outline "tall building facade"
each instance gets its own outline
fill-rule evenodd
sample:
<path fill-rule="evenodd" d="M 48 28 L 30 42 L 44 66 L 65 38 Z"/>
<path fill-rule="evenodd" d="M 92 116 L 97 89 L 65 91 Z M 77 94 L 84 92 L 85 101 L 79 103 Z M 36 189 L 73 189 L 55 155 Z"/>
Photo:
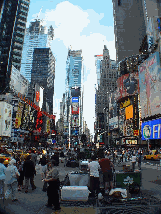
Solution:
<path fill-rule="evenodd" d="M 9 89 L 9 85 L 12 66 L 13 65 L 16 69 L 20 70 L 23 45 L 25 32 L 26 24 L 28 13 L 29 8 L 30 0 L 2 0 L 0 6 L 1 6 L 0 11 L 0 93 L 4 93 L 8 91 Z"/>
<path fill-rule="evenodd" d="M 31 82 L 31 74 L 33 57 L 34 49 L 37 48 L 46 48 L 51 46 L 51 40 L 53 40 L 54 34 L 54 30 L 52 26 L 49 27 L 48 32 L 45 26 L 42 26 L 42 22 L 41 21 L 36 19 L 34 22 L 31 22 L 29 28 L 27 28 L 25 34 L 23 51 L 22 56 L 21 68 L 21 72 L 26 79 L 28 79 L 29 82 Z"/>
<path fill-rule="evenodd" d="M 118 62 L 125 58 L 126 57 L 137 54 L 139 53 L 139 49 L 146 33 L 146 22 L 144 14 L 144 5 L 143 1 L 133 0 L 113 0 L 113 5 L 114 25 L 115 40 L 116 56 L 116 61 Z"/>
<path fill-rule="evenodd" d="M 99 84 L 97 89 L 96 90 L 95 112 L 96 120 L 95 125 L 95 129 L 96 133 L 98 130 L 101 132 L 106 129 L 107 120 L 107 116 L 106 114 L 109 103 L 109 96 L 108 96 L 111 92 L 115 91 L 117 87 L 117 83 L 118 73 L 116 63 L 115 61 L 110 59 L 109 51 L 106 46 L 107 45 L 104 45 L 103 54 L 103 58 L 100 64 L 101 64 L 100 71 L 100 84 Z"/>
<path fill-rule="evenodd" d="M 49 106 L 49 113 L 52 114 L 53 114 L 53 102 L 54 88 L 55 70 L 55 57 L 54 57 L 50 48 L 35 48 L 34 51 L 33 56 L 33 60 L 31 76 L 31 81 L 32 89 L 36 83 L 40 86 L 44 88 L 43 104 L 42 109 L 42 110 L 46 110 L 46 102 Z"/>
<path fill-rule="evenodd" d="M 78 143 L 80 135 L 82 131 L 82 90 L 81 86 L 82 80 L 82 61 L 83 57 L 81 56 L 82 52 L 82 50 L 70 50 L 69 48 L 66 64 L 66 82 L 65 103 L 65 107 L 64 126 L 65 130 L 64 131 L 68 136 L 69 134 L 69 142 L 70 140 L 73 146 L 76 142 Z"/>

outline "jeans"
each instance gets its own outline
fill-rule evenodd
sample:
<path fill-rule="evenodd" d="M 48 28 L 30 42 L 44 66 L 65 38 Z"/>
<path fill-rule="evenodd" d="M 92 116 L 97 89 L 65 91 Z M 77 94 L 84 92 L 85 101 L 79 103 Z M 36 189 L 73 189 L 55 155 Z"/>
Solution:
<path fill-rule="evenodd" d="M 15 198 L 15 193 L 17 189 L 17 185 L 18 185 L 17 181 L 12 182 L 14 183 L 8 184 L 7 185 L 7 189 L 5 194 L 5 198 L 8 199 L 10 194 L 12 193 L 12 200 L 17 198 Z"/>
<path fill-rule="evenodd" d="M 4 189 L 5 183 L 4 185 L 4 180 L 0 180 L 0 196 L 1 194 L 3 198 L 4 196 Z"/>
<path fill-rule="evenodd" d="M 141 171 L 141 162 L 138 162 L 138 166 Z"/>
<path fill-rule="evenodd" d="M 132 169 L 134 172 L 135 168 L 135 162 L 132 162 Z"/>
<path fill-rule="evenodd" d="M 34 182 L 34 176 L 30 177 L 25 177 L 25 186 L 27 190 L 29 186 L 29 180 L 30 178 L 30 183 L 33 189 L 35 187 Z"/>

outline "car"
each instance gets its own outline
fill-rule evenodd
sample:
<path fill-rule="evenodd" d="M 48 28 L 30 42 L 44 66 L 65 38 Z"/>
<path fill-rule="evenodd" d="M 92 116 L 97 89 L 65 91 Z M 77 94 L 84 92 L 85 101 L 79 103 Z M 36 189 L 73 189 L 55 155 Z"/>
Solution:
<path fill-rule="evenodd" d="M 150 154 L 144 155 L 143 159 L 144 157 L 144 160 L 157 160 L 161 159 L 161 155 L 157 150 L 153 150 L 148 153 Z"/>
<path fill-rule="evenodd" d="M 6 161 L 10 162 L 11 158 L 11 154 L 7 153 L 1 153 L 0 155 L 0 159 L 1 158 L 5 159 L 3 160 Z"/>

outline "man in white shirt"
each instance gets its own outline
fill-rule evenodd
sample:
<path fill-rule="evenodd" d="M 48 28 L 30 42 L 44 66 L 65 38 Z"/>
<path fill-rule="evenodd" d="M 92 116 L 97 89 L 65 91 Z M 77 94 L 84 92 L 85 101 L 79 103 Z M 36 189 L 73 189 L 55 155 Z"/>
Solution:
<path fill-rule="evenodd" d="M 134 172 L 135 168 L 136 160 L 136 156 L 134 152 L 133 151 L 132 158 L 132 169 Z"/>
<path fill-rule="evenodd" d="M 96 194 L 98 194 L 99 188 L 99 170 L 101 169 L 99 164 L 98 161 L 97 162 L 94 156 L 92 156 L 92 163 L 91 161 L 88 165 L 88 167 L 90 171 L 90 187 L 92 194 L 92 196 L 95 192 L 96 190 Z"/>
<path fill-rule="evenodd" d="M 15 198 L 15 192 L 17 188 L 18 184 L 17 179 L 20 175 L 16 166 L 16 160 L 14 159 L 12 159 L 9 164 L 9 165 L 6 169 L 6 175 L 5 184 L 7 184 L 7 190 L 5 194 L 5 199 L 8 199 L 10 194 L 11 194 L 12 191 L 12 201 L 16 201 L 19 200 Z"/>

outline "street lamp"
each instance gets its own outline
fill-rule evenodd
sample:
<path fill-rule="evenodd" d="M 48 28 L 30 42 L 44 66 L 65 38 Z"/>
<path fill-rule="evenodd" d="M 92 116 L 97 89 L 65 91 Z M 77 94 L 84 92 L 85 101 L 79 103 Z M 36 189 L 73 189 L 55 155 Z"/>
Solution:
<path fill-rule="evenodd" d="M 109 92 L 107 92 L 108 97 L 107 95 L 108 107 L 108 147 L 109 145 Z"/>

